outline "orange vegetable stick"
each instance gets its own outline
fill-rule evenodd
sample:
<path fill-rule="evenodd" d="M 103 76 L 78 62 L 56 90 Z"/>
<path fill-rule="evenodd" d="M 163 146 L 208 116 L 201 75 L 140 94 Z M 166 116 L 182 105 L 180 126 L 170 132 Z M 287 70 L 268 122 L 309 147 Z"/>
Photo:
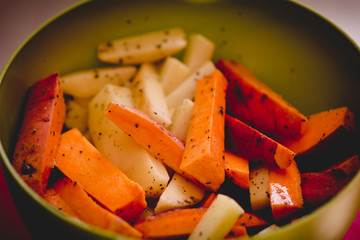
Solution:
<path fill-rule="evenodd" d="M 199 221 L 207 209 L 203 208 L 192 208 L 188 209 L 180 209 L 172 210 L 158 214 L 146 217 L 143 219 L 135 223 L 134 226 L 136 229 L 143 233 L 143 238 L 168 238 L 184 236 L 188 235 L 192 232 Z"/>
<path fill-rule="evenodd" d="M 37 82 L 30 88 L 26 106 L 25 113 L 15 149 L 12 163 L 14 167 L 19 174 L 30 187 L 40 195 L 43 195 L 47 184 L 51 169 L 54 164 L 54 159 L 65 118 L 65 105 L 58 72 L 51 75 Z"/>
<path fill-rule="evenodd" d="M 355 125 L 354 114 L 346 107 L 343 107 L 317 113 L 310 116 L 303 135 L 298 140 L 288 139 L 284 139 L 280 140 L 281 143 L 296 153 L 296 161 L 301 172 L 309 172 L 320 171 L 358 152 L 359 141 L 357 136 L 355 136 Z"/>
<path fill-rule="evenodd" d="M 262 218 L 257 215 L 253 213 L 247 212 L 245 212 L 237 221 L 235 224 L 235 226 L 243 226 L 247 228 L 257 227 L 269 225 L 269 223 Z"/>
<path fill-rule="evenodd" d="M 225 239 L 232 238 L 246 237 L 248 236 L 247 232 L 246 227 L 235 224 L 232 228 L 231 230 L 225 238 Z"/>
<path fill-rule="evenodd" d="M 300 173 L 298 169 L 295 160 L 289 167 L 285 169 L 281 169 L 276 167 L 272 168 L 269 168 L 269 180 L 270 202 L 271 207 L 274 219 L 277 220 L 284 218 L 290 215 L 298 210 L 302 208 L 303 204 Z"/>
<path fill-rule="evenodd" d="M 53 188 L 57 193 L 57 194 L 72 210 L 76 215 L 77 218 L 87 223 L 103 229 L 111 231 L 131 237 L 141 238 L 142 234 L 127 222 L 116 215 L 105 209 L 96 203 L 84 190 L 80 183 L 71 181 L 69 178 L 63 178 L 56 183 Z"/>
<path fill-rule="evenodd" d="M 140 220 L 134 224 L 134 227 L 143 233 L 144 238 L 152 239 L 156 238 L 157 239 L 161 238 L 165 239 L 185 236 L 191 234 L 203 215 L 204 215 L 207 209 L 205 208 L 190 208 L 188 209 L 180 209 L 172 210 L 158 214 L 146 217 Z M 239 224 L 235 224 L 228 236 L 231 237 L 230 233 L 231 234 L 236 234 L 233 236 L 246 236 L 247 234 L 246 230 L 240 228 L 240 227 L 245 228 Z"/>
<path fill-rule="evenodd" d="M 180 169 L 180 165 L 184 150 L 184 142 L 165 128 L 160 124 L 142 112 L 134 108 L 116 103 L 110 103 L 106 110 L 105 115 L 123 131 L 127 134 L 137 143 L 145 149 L 157 159 L 161 161 L 176 172 L 197 183 L 197 180 Z"/>
<path fill-rule="evenodd" d="M 349 176 L 355 175 L 359 170 L 360 168 L 360 162 L 359 155 L 354 155 L 337 164 L 323 171 L 323 173 L 337 173 Z"/>
<path fill-rule="evenodd" d="M 259 162 L 263 162 L 271 166 L 278 166 L 283 169 L 288 167 L 294 159 L 295 153 L 289 149 L 246 124 L 239 120 L 227 114 L 226 115 L 226 146 L 228 150 L 241 156 L 251 161 Z"/>
<path fill-rule="evenodd" d="M 145 194 L 141 187 L 136 183 L 130 180 L 116 167 L 95 148 L 77 129 L 72 129 L 67 132 L 62 134 L 60 144 L 57 152 L 55 165 L 68 177 L 75 182 L 79 182 L 90 195 L 111 211 L 115 213 L 126 221 L 132 221 L 139 217 L 146 207 Z"/>
<path fill-rule="evenodd" d="M 257 129 L 265 133 L 269 133 L 273 135 L 283 135 L 295 138 L 299 137 L 303 132 L 303 122 L 307 122 L 307 118 L 287 102 L 278 94 L 272 90 L 262 82 L 257 79 L 247 68 L 240 64 L 233 61 L 223 60 L 219 60 L 216 64 L 217 68 L 221 70 L 229 82 L 229 85 L 227 93 L 227 107 L 230 114 L 240 119 L 247 124 L 252 124 Z"/>
<path fill-rule="evenodd" d="M 45 192 L 43 196 L 42 196 L 44 200 L 56 209 L 61 212 L 67 215 L 74 217 L 78 217 L 76 214 L 66 202 L 60 197 L 58 193 L 54 188 L 50 188 Z"/>
<path fill-rule="evenodd" d="M 227 86 L 227 81 L 220 71 L 216 70 L 211 74 L 198 81 L 195 94 L 195 98 L 191 121 L 190 120 L 185 146 L 185 151 L 181 162 L 180 169 L 189 174 L 199 181 L 204 186 L 211 190 L 216 191 L 223 182 L 225 177 L 224 164 L 224 149 L 225 107 L 226 103 L 225 94 Z"/>
<path fill-rule="evenodd" d="M 208 208 L 214 200 L 216 198 L 216 194 L 213 192 L 211 192 L 204 200 L 201 205 L 202 208 Z"/>
<path fill-rule="evenodd" d="M 225 171 L 228 177 L 237 185 L 245 189 L 249 189 L 249 161 L 246 159 L 232 153 L 228 151 L 225 151 Z"/>

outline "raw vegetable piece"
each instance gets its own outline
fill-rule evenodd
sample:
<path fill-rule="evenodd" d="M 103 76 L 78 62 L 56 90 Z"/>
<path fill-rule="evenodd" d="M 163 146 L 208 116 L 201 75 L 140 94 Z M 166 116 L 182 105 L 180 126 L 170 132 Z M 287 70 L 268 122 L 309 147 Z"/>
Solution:
<path fill-rule="evenodd" d="M 203 78 L 209 75 L 216 70 L 215 66 L 214 65 L 211 61 L 209 61 L 205 63 L 197 70 L 182 82 L 179 86 L 166 96 L 166 99 L 169 109 L 174 108 L 176 108 L 185 98 L 193 100 L 195 94 L 197 82 Z"/>
<path fill-rule="evenodd" d="M 184 151 L 184 142 L 160 124 L 142 112 L 134 108 L 119 104 L 113 102 L 109 104 L 104 115 L 112 121 L 122 130 L 127 134 L 136 142 L 150 153 L 157 159 L 161 161 L 176 172 L 197 184 L 197 180 L 180 169 L 180 165 Z"/>
<path fill-rule="evenodd" d="M 269 172 L 268 167 L 263 165 L 259 165 L 251 169 L 249 176 L 249 183 L 250 181 L 249 187 L 250 201 L 252 210 L 255 211 L 263 209 L 269 206 L 270 204 L 269 176 Z"/>
<path fill-rule="evenodd" d="M 339 175 L 352 176 L 356 174 L 359 171 L 360 167 L 360 162 L 359 155 L 354 155 L 337 164 L 322 172 L 326 173 L 335 174 Z"/>
<path fill-rule="evenodd" d="M 216 192 L 225 179 L 224 162 L 224 139 L 225 117 L 225 93 L 227 85 L 227 81 L 220 71 L 216 70 L 213 73 L 199 81 L 198 80 L 195 96 L 194 106 L 185 144 L 185 150 L 181 162 L 180 169 L 197 179 L 200 183 L 209 189 Z"/>
<path fill-rule="evenodd" d="M 268 227 L 262 230 L 255 235 L 258 236 L 264 236 L 272 233 L 278 230 L 279 228 L 280 230 L 280 227 L 274 224 L 273 224 Z"/>
<path fill-rule="evenodd" d="M 359 140 L 355 136 L 355 125 L 354 114 L 346 107 L 342 107 L 318 113 L 310 116 L 303 135 L 297 140 L 281 140 L 281 143 L 296 153 L 296 161 L 301 172 L 310 172 L 321 171 L 354 154 L 357 153 Z"/>
<path fill-rule="evenodd" d="M 210 192 L 204 199 L 201 205 L 202 208 L 208 208 L 215 199 L 216 198 L 216 194 L 214 192 Z"/>
<path fill-rule="evenodd" d="M 86 98 L 91 97 L 98 93 L 106 84 L 125 85 L 135 74 L 137 70 L 134 66 L 122 66 L 120 67 L 111 67 L 97 68 L 85 70 L 77 72 L 70 73 L 63 76 L 61 80 L 62 86 L 64 93 L 78 98 Z"/>
<path fill-rule="evenodd" d="M 258 162 L 262 162 L 270 166 L 277 166 L 283 169 L 288 167 L 293 161 L 295 154 L 294 152 L 275 141 L 253 128 L 239 120 L 227 114 L 226 115 L 226 149 L 247 159 L 250 161 Z"/>
<path fill-rule="evenodd" d="M 273 135 L 289 136 L 293 138 L 297 138 L 302 135 L 304 123 L 307 121 L 307 118 L 282 98 L 282 97 L 256 78 L 246 67 L 234 61 L 224 60 L 219 60 L 216 64 L 217 68 L 221 70 L 229 82 L 229 85 L 227 93 L 227 107 L 228 113 L 244 122 L 253 126 L 261 132 Z"/>
<path fill-rule="evenodd" d="M 170 131 L 175 135 L 184 141 L 186 140 L 186 138 L 191 118 L 192 112 L 194 106 L 194 102 L 189 99 L 184 99 L 181 103 L 176 109 L 172 118 L 172 123 L 169 128 Z"/>
<path fill-rule="evenodd" d="M 66 215 L 73 217 L 78 218 L 77 214 L 73 211 L 71 207 L 61 198 L 57 191 L 53 188 L 49 188 L 44 194 L 43 196 L 42 196 L 44 200 L 56 209 Z"/>
<path fill-rule="evenodd" d="M 246 227 L 235 224 L 225 238 L 226 239 L 231 238 L 231 239 L 235 238 L 244 237 L 248 237 L 248 235 Z"/>
<path fill-rule="evenodd" d="M 246 159 L 232 153 L 228 151 L 225 151 L 225 171 L 227 176 L 237 185 L 245 189 L 249 189 L 249 161 Z"/>
<path fill-rule="evenodd" d="M 80 183 L 71 181 L 69 178 L 63 178 L 58 181 L 53 187 L 53 188 L 57 193 L 60 198 L 71 208 L 76 215 L 77 218 L 89 224 L 100 228 L 118 233 L 130 237 L 141 238 L 143 234 L 133 227 L 127 222 L 99 205 L 86 193 Z"/>
<path fill-rule="evenodd" d="M 164 165 L 158 160 L 139 145 L 104 115 L 106 107 L 112 101 L 130 106 L 134 105 L 130 88 L 117 86 L 111 84 L 107 84 L 92 100 L 89 105 L 89 127 L 93 142 L 96 148 L 103 154 L 130 179 L 138 183 L 144 190 L 147 198 L 159 197 L 164 190 L 170 178 Z"/>
<path fill-rule="evenodd" d="M 164 91 L 164 94 L 167 95 L 172 91 L 178 86 L 180 85 L 182 81 L 186 79 L 186 78 L 189 74 L 189 68 L 183 63 L 176 58 L 172 57 L 167 57 L 161 67 L 160 74 L 161 83 Z"/>
<path fill-rule="evenodd" d="M 340 176 L 327 173 L 320 173 L 315 172 L 311 173 L 301 173 L 301 185 L 302 193 L 304 201 L 304 207 L 312 209 L 320 206 L 328 201 L 339 192 L 343 189 L 343 188 L 352 178 L 348 176 Z"/>
<path fill-rule="evenodd" d="M 93 197 L 108 209 L 127 221 L 135 220 L 143 212 L 146 207 L 145 194 L 141 187 L 136 183 L 130 180 L 102 154 L 76 129 L 72 129 L 62 134 L 60 144 L 56 156 L 56 167 L 74 182 L 78 182 L 84 187 L 85 191 Z"/>
<path fill-rule="evenodd" d="M 238 203 L 231 198 L 227 196 L 219 193 L 215 199 L 196 226 L 194 230 L 190 235 L 188 239 L 190 240 L 195 239 L 210 239 L 224 239 L 230 231 L 238 219 L 244 212 L 244 211 Z"/>
<path fill-rule="evenodd" d="M 197 208 L 191 208 L 187 209 L 178 209 L 165 212 L 151 216 L 149 216 L 135 223 L 134 227 L 143 233 L 143 238 L 171 238 L 189 235 L 194 229 L 196 225 L 204 215 L 207 209 Z"/>
<path fill-rule="evenodd" d="M 215 48 L 215 44 L 211 41 L 201 34 L 191 34 L 189 38 L 189 43 L 185 51 L 183 61 L 188 67 L 191 73 L 195 71 L 200 67 L 206 62 L 211 60 Z"/>
<path fill-rule="evenodd" d="M 80 132 L 84 134 L 88 131 L 88 110 L 87 108 L 82 106 L 77 102 L 74 100 L 68 100 L 66 103 L 66 112 L 65 121 L 64 123 L 67 129 L 77 128 Z"/>
<path fill-rule="evenodd" d="M 277 220 L 282 219 L 288 216 L 297 211 L 303 207 L 303 202 L 301 186 L 300 187 L 301 181 L 300 173 L 298 169 L 295 161 L 293 161 L 291 165 L 286 169 L 282 169 L 275 167 L 269 169 L 269 179 L 270 199 L 270 203 L 274 219 Z"/>
<path fill-rule="evenodd" d="M 188 180 L 179 174 L 175 173 L 172 178 L 168 185 L 160 197 L 155 209 L 155 213 L 163 212 L 167 210 L 179 208 L 189 207 L 195 205 L 203 199 L 205 195 L 205 190 L 201 187 Z"/>
<path fill-rule="evenodd" d="M 139 64 L 145 62 L 153 62 L 174 54 L 185 48 L 187 44 L 186 36 L 184 30 L 180 28 L 171 28 L 165 30 L 157 31 L 136 35 L 102 43 L 98 47 L 98 58 L 102 61 L 115 64 Z"/>
<path fill-rule="evenodd" d="M 29 90 L 24 117 L 17 141 L 13 157 L 12 163 L 15 169 L 28 185 L 36 192 L 42 196 L 46 188 L 51 169 L 54 165 L 54 159 L 59 142 L 62 129 L 65 117 L 65 102 L 63 96 L 59 75 L 58 73 L 54 73 L 49 76 L 35 83 Z"/>
<path fill-rule="evenodd" d="M 169 115 L 168 109 L 165 97 L 160 81 L 160 77 L 157 70 L 155 65 L 150 63 L 142 64 L 131 85 L 133 95 L 136 108 L 147 114 L 149 116 L 160 123 L 167 128 L 171 123 L 171 119 Z"/>

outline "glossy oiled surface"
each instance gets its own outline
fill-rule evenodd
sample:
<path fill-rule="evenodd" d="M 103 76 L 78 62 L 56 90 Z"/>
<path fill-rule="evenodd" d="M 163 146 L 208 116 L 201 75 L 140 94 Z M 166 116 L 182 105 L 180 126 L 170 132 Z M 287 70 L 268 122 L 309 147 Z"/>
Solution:
<path fill-rule="evenodd" d="M 339 31 L 324 20 L 307 10 L 287 1 L 252 1 L 232 0 L 210 1 L 206 3 L 196 3 L 178 0 L 138 1 L 101 0 L 89 2 L 70 11 L 56 19 L 29 39 L 1 74 L 0 99 L 0 133 L 5 174 L 9 181 L 14 200 L 28 225 L 36 231 L 36 226 L 43 226 L 42 233 L 54 234 L 56 227 L 66 228 L 67 231 L 56 231 L 56 235 L 80 233 L 84 230 L 69 230 L 72 224 L 61 218 L 59 223 L 59 214 L 55 212 L 48 212 L 48 206 L 35 195 L 27 196 L 23 189 L 32 194 L 31 190 L 20 181 L 11 167 L 8 156 L 12 153 L 21 117 L 21 112 L 27 88 L 34 82 L 56 71 L 62 74 L 75 70 L 101 65 L 96 58 L 96 47 L 100 42 L 147 31 L 181 26 L 189 33 L 199 32 L 216 42 L 215 60 L 221 57 L 237 60 L 247 66 L 260 78 L 306 115 L 327 109 L 347 105 L 357 114 L 360 108 L 359 104 L 360 54 L 358 49 Z M 295 236 L 303 239 L 311 237 L 324 239 L 328 237 L 339 237 L 343 235 L 360 205 L 360 174 L 351 185 L 331 203 L 312 215 L 291 226 L 285 228 L 268 239 Z M 34 221 L 31 216 L 35 214 L 47 216 Z"/>

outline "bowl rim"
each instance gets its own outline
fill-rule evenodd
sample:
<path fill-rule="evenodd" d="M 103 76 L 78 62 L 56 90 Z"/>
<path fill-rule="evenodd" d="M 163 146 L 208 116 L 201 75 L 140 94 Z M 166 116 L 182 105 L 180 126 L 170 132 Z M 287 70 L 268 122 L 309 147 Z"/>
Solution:
<path fill-rule="evenodd" d="M 90 233 L 93 233 L 101 237 L 112 239 L 131 239 L 133 238 L 118 234 L 117 234 L 83 222 L 74 217 L 68 216 L 57 210 L 49 204 L 29 186 L 24 181 L 12 166 L 10 159 L 6 152 L 0 138 L 0 158 L 3 172 L 8 171 L 15 180 L 18 185 L 40 206 L 44 208 L 53 215 L 65 222 Z M 31 34 L 27 36 L 11 55 L 0 72 L 0 88 L 7 71 L 11 64 L 18 54 L 32 38 L 58 18 L 73 10 L 83 6 L 93 1 L 94 0 L 81 0 L 74 4 L 54 15 L 34 30 Z M 308 221 L 322 214 L 327 210 L 327 206 L 341 198 L 342 198 L 355 183 L 355 182 L 360 181 L 360 170 L 345 187 L 329 201 L 310 213 L 303 216 L 293 223 L 282 226 L 276 232 L 276 234 L 281 233 L 289 232 L 294 225 L 303 225 Z M 333 22 L 320 13 L 304 4 L 295 0 L 289 0 L 290 3 L 307 11 L 312 14 L 316 15 L 329 24 L 342 35 L 347 38 L 356 49 L 360 52 L 360 47 L 346 32 Z M 263 239 L 275 234 L 272 233 L 265 236 L 252 236 L 251 239 Z M 215 0 L 202 0 L 203 3 L 212 2 Z M 181 1 L 195 2 L 197 1 L 181 0 Z"/>

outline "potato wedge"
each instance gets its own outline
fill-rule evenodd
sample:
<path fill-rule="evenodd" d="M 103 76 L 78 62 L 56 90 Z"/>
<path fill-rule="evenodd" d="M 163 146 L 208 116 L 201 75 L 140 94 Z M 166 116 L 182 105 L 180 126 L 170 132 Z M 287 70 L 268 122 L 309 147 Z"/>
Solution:
<path fill-rule="evenodd" d="M 205 191 L 204 189 L 188 180 L 179 174 L 175 173 L 172 178 L 167 187 L 161 196 L 159 200 L 155 209 L 155 213 L 163 212 L 167 210 L 179 208 L 189 207 L 194 205 L 199 202 L 203 199 L 205 195 Z"/>
<path fill-rule="evenodd" d="M 249 177 L 249 190 L 251 207 L 253 211 L 256 211 L 264 208 L 270 205 L 269 181 L 269 174 L 268 167 L 263 165 L 262 165 L 254 167 L 250 172 Z"/>
<path fill-rule="evenodd" d="M 194 97 L 195 93 L 196 85 L 199 80 L 215 71 L 215 65 L 210 61 L 208 61 L 192 74 L 185 80 L 175 89 L 170 93 L 167 95 L 166 99 L 168 106 L 168 108 L 175 108 L 180 104 L 183 99 L 187 98 L 192 100 Z"/>
<path fill-rule="evenodd" d="M 158 122 L 167 128 L 171 123 L 171 118 L 170 118 L 163 90 L 160 82 L 159 75 L 157 67 L 153 64 L 149 63 L 142 64 L 131 85 L 132 92 L 134 97 L 135 107 L 145 113 L 150 117 Z"/>
<path fill-rule="evenodd" d="M 144 62 L 151 62 L 156 61 L 176 53 L 185 48 L 187 44 L 186 36 L 184 30 L 181 28 L 172 28 L 164 30 L 156 31 L 134 36 L 127 37 L 107 42 L 101 43 L 98 47 L 98 58 L 102 61 L 114 64 L 140 64 Z"/>
<path fill-rule="evenodd" d="M 89 103 L 89 129 L 95 146 L 126 175 L 135 182 L 139 183 L 144 190 L 147 197 L 158 197 L 164 190 L 169 180 L 169 176 L 163 164 L 157 160 L 145 150 L 134 142 L 129 136 L 122 131 L 111 121 L 104 115 L 105 109 L 109 103 L 113 101 L 129 105 L 133 105 L 132 97 L 130 89 L 125 87 L 121 87 L 109 84 L 105 86 L 93 100 Z"/>
<path fill-rule="evenodd" d="M 87 132 L 88 128 L 88 108 L 84 107 L 74 100 L 68 100 L 66 103 L 66 107 L 65 126 L 69 129 L 76 128 L 83 134 Z"/>
<path fill-rule="evenodd" d="M 194 104 L 194 102 L 189 99 L 184 99 L 181 103 L 176 109 L 172 118 L 172 124 L 169 128 L 170 131 L 175 135 L 184 141 L 186 140 L 187 133 L 190 121 L 192 115 L 192 111 Z"/>
<path fill-rule="evenodd" d="M 176 58 L 172 57 L 168 57 L 164 62 L 161 67 L 160 73 L 160 77 L 162 85 L 164 92 L 165 95 L 169 94 L 172 91 L 178 86 L 180 85 L 183 80 L 185 80 L 189 73 L 189 68 L 183 63 Z"/>
<path fill-rule="evenodd" d="M 102 88 L 105 84 L 109 83 L 117 85 L 124 85 L 134 76 L 136 72 L 136 68 L 132 66 L 128 66 L 124 67 L 116 67 L 98 68 L 81 71 L 68 74 L 64 75 L 61 79 L 62 87 L 65 94 L 71 95 L 75 97 L 82 98 L 86 98 L 91 97 L 97 94 Z"/>

